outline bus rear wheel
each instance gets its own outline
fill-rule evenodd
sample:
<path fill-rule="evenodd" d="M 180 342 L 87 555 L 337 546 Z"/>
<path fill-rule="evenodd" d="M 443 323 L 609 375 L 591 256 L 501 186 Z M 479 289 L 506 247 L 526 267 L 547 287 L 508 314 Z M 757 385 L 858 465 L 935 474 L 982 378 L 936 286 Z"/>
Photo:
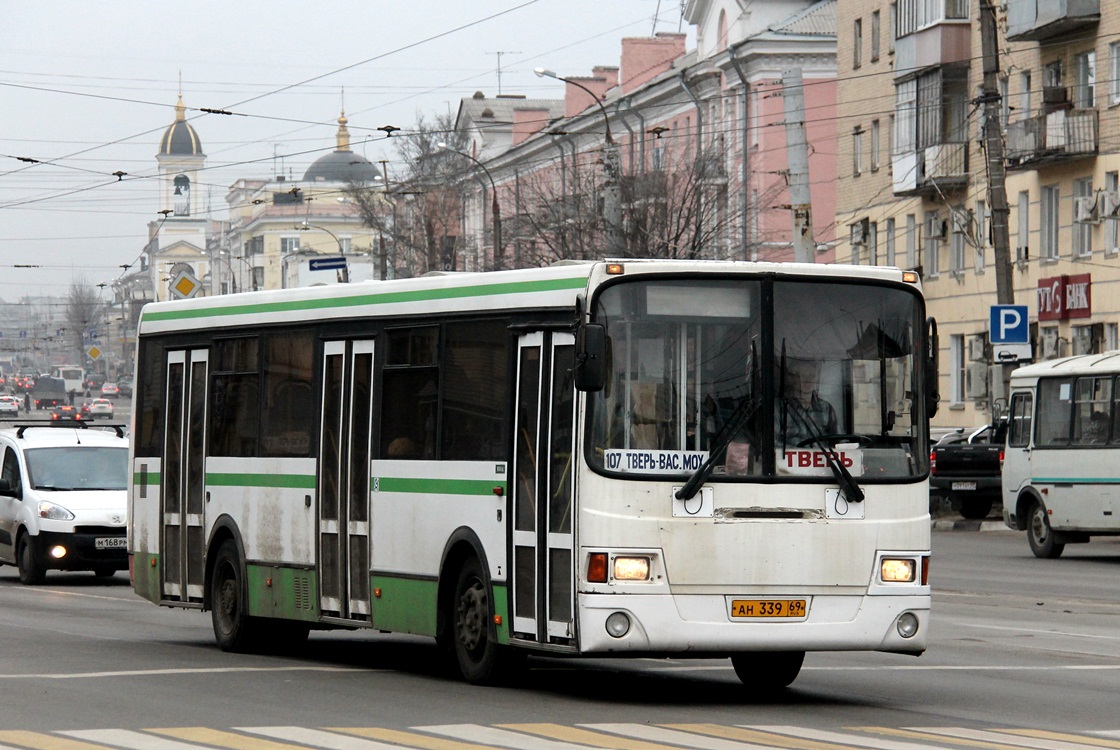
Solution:
<path fill-rule="evenodd" d="M 480 562 L 475 556 L 463 562 L 457 578 L 452 605 L 452 645 L 459 669 L 464 679 L 472 684 L 489 685 L 501 682 L 508 678 L 515 665 L 516 657 L 509 648 L 497 643 L 490 627 L 494 615 L 487 578 Z"/>
<path fill-rule="evenodd" d="M 1057 542 L 1049 522 L 1048 515 L 1041 502 L 1033 501 L 1027 516 L 1027 532 L 1028 542 L 1033 553 L 1037 558 L 1057 559 L 1062 553 L 1066 544 Z"/>
<path fill-rule="evenodd" d="M 226 540 L 220 546 L 215 560 L 211 581 L 210 597 L 212 620 L 216 642 L 223 651 L 246 652 L 259 645 L 258 622 L 247 613 L 248 605 L 243 570 L 236 544 L 233 540 Z"/>
<path fill-rule="evenodd" d="M 731 660 L 736 674 L 744 685 L 752 691 L 762 692 L 788 687 L 798 676 L 805 657 L 805 651 L 777 651 L 773 652 L 755 652 L 732 655 Z"/>

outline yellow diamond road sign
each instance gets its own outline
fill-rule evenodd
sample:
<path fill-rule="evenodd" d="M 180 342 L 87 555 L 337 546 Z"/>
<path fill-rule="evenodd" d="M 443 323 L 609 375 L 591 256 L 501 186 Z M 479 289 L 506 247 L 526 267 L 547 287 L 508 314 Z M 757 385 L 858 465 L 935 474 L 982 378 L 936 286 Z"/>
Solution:
<path fill-rule="evenodd" d="M 179 299 L 185 299 L 194 297 L 201 289 L 201 283 L 193 274 L 188 271 L 181 271 L 170 281 L 170 293 L 175 297 Z"/>
<path fill-rule="evenodd" d="M 86 351 L 87 355 L 90 359 L 95 360 L 99 359 L 103 352 L 96 346 L 90 346 Z"/>

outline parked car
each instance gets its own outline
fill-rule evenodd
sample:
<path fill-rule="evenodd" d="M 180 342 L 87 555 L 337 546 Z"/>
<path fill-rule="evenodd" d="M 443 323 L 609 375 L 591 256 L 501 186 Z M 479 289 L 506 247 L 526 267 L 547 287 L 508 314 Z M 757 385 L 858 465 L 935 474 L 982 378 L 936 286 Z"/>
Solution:
<path fill-rule="evenodd" d="M 100 392 L 103 397 L 114 398 L 120 395 L 120 391 L 119 386 L 115 383 L 106 381 L 101 386 Z"/>
<path fill-rule="evenodd" d="M 114 433 L 80 424 L 64 427 L 53 425 L 29 426 L 0 430 L 0 462 L 0 562 L 17 566 L 23 584 L 41 584 L 48 570 L 90 570 L 101 578 L 127 568 L 126 513 L 128 470 L 128 441 L 119 429 Z"/>
<path fill-rule="evenodd" d="M 95 398 L 83 405 L 90 419 L 101 417 L 112 419 L 114 408 L 111 401 L 105 398 Z"/>
<path fill-rule="evenodd" d="M 0 417 L 9 417 L 18 416 L 22 405 L 22 401 L 13 396 L 0 396 Z"/>
<path fill-rule="evenodd" d="M 993 424 L 983 425 L 966 433 L 962 430 L 947 434 L 933 446 L 931 453 L 930 476 L 931 493 L 947 497 L 953 508 L 969 519 L 981 519 L 987 517 L 996 503 L 1001 499 L 1002 456 L 1007 428 L 1006 420 L 1002 419 Z"/>

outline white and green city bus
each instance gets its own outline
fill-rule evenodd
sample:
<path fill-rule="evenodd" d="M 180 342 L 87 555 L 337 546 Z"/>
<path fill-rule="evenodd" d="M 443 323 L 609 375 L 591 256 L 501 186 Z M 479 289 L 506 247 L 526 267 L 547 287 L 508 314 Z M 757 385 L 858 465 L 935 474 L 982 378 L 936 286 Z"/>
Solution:
<path fill-rule="evenodd" d="M 216 641 L 227 651 L 298 645 L 313 628 L 366 628 L 431 636 L 455 655 L 464 678 L 477 684 L 497 680 L 525 655 L 729 657 L 741 680 L 756 687 L 789 685 L 808 651 L 862 650 L 917 654 L 925 649 L 929 615 L 928 415 L 935 406 L 936 344 L 916 274 L 888 268 L 700 261 L 626 260 L 249 293 L 146 305 L 140 320 L 132 440 L 129 545 L 133 586 L 140 595 L 161 605 L 211 610 Z M 817 377 L 809 402 L 798 401 L 791 372 L 796 367 Z"/>

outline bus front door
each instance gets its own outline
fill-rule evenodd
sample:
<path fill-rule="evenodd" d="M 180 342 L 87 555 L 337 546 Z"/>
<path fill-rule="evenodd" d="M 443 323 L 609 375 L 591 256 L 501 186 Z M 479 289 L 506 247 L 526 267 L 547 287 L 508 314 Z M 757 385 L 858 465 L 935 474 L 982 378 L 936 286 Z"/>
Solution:
<path fill-rule="evenodd" d="M 324 352 L 321 441 L 318 485 L 319 513 L 318 575 L 321 613 L 325 617 L 368 622 L 370 618 L 370 559 L 369 536 L 371 415 L 374 341 L 326 341 Z"/>
<path fill-rule="evenodd" d="M 205 573 L 204 509 L 205 505 L 205 449 L 208 349 L 173 351 L 167 353 L 164 463 L 161 474 L 162 521 L 161 562 L 163 600 L 202 607 Z"/>
<path fill-rule="evenodd" d="M 512 574 L 513 588 L 513 630 L 515 639 L 559 646 L 575 647 L 574 616 L 573 452 L 574 442 L 574 389 L 571 376 L 574 363 L 574 337 L 569 334 L 539 332 L 523 335 L 519 341 L 514 456 L 515 478 L 512 498 L 514 517 Z"/>

